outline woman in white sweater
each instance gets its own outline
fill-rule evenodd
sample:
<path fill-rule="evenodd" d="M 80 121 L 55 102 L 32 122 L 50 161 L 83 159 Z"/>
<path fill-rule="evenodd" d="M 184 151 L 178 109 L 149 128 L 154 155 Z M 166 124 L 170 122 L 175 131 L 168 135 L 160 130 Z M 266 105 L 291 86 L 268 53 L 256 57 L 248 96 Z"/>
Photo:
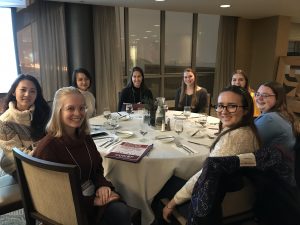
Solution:
<path fill-rule="evenodd" d="M 72 86 L 76 87 L 83 95 L 85 99 L 85 101 L 87 108 L 87 118 L 89 118 L 95 116 L 96 114 L 95 102 L 95 98 L 93 94 L 88 90 L 91 86 L 91 78 L 90 74 L 86 69 L 82 68 L 78 68 L 73 71 L 72 80 Z"/>
<path fill-rule="evenodd" d="M 218 102 L 216 106 L 216 111 L 220 120 L 220 134 L 212 145 L 210 156 L 230 156 L 245 153 L 250 153 L 255 151 L 260 147 L 257 132 L 253 120 L 253 101 L 249 93 L 246 89 L 236 86 L 229 86 L 221 91 L 218 97 Z M 190 200 L 194 186 L 202 171 L 201 169 L 185 183 L 176 193 L 169 203 L 163 208 L 163 216 L 164 220 L 170 222 L 169 219 L 172 212 L 175 207 L 184 203 Z M 178 183 L 176 184 L 168 181 L 166 185 L 161 191 L 167 193 L 168 186 L 172 186 L 173 184 L 178 187 Z M 158 220 L 158 224 L 164 224 L 164 222 Z M 157 195 L 161 198 L 161 193 Z M 179 178 L 173 179 L 178 181 Z M 174 192 L 174 190 L 168 193 Z"/>
<path fill-rule="evenodd" d="M 45 134 L 45 128 L 50 116 L 50 108 L 43 97 L 41 87 L 36 78 L 30 75 L 20 75 L 14 82 L 6 96 L 4 104 L 5 112 L 0 117 L 0 148 L 4 151 L 0 161 L 0 166 L 6 173 L 13 174 L 16 169 L 13 156 L 12 148 L 16 147 L 29 154 L 35 148 L 35 143 L 41 139 Z"/>

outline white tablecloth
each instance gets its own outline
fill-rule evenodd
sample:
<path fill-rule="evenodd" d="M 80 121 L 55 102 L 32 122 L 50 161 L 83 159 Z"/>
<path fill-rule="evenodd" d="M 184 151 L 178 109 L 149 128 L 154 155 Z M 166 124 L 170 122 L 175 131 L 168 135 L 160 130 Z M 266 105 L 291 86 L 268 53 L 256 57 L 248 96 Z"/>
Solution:
<path fill-rule="evenodd" d="M 179 135 L 182 143 L 191 148 L 196 154 L 189 154 L 182 149 L 177 147 L 174 142 L 164 143 L 154 137 L 158 135 L 168 135 L 179 136 L 173 131 L 174 115 L 178 115 L 182 112 L 174 111 L 168 111 L 166 116 L 171 119 L 171 131 L 167 131 L 163 132 L 154 128 L 150 127 L 149 132 L 145 137 L 148 144 L 153 143 L 154 146 L 149 155 L 144 157 L 139 163 L 134 163 L 111 159 L 104 157 L 110 149 L 99 147 L 99 140 L 95 140 L 97 147 L 103 158 L 103 165 L 106 178 L 110 180 L 128 204 L 142 210 L 142 225 L 150 225 L 154 218 L 150 205 L 154 197 L 160 190 L 171 176 L 174 175 L 188 180 L 193 174 L 200 170 L 204 161 L 207 157 L 209 153 L 209 148 L 191 143 L 187 142 L 188 139 L 206 144 L 210 144 L 214 141 L 206 135 L 202 138 L 197 133 L 197 137 L 191 137 L 191 134 L 198 129 L 203 133 L 212 135 L 218 131 L 207 128 L 203 128 L 194 121 L 198 119 L 199 115 L 192 113 L 190 119 L 184 121 L 184 129 L 183 133 Z M 134 143 L 141 143 L 142 136 L 139 132 L 139 123 L 141 116 L 136 112 L 131 115 L 132 119 L 118 122 L 120 125 L 119 130 L 133 131 L 134 135 L 132 137 L 122 140 Z M 101 125 L 106 121 L 103 116 L 98 116 L 90 119 L 90 124 Z M 219 119 L 212 117 L 208 117 L 208 123 L 217 123 Z"/>

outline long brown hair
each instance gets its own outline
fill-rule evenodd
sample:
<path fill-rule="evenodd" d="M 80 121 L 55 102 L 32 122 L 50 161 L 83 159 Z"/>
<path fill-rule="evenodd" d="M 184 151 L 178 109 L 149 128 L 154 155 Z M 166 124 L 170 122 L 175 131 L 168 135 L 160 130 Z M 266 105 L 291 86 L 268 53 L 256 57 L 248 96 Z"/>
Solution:
<path fill-rule="evenodd" d="M 223 136 L 227 133 L 233 130 L 237 129 L 241 127 L 250 127 L 256 138 L 259 144 L 259 147 L 261 147 L 261 141 L 256 127 L 254 123 L 254 116 L 253 118 L 254 107 L 252 98 L 249 92 L 245 88 L 233 85 L 223 88 L 219 94 L 219 95 L 224 92 L 231 92 L 236 94 L 242 97 L 242 104 L 247 113 L 243 115 L 243 116 L 240 122 L 239 122 L 234 126 L 221 133 L 216 139 L 211 146 L 210 151 L 212 151 L 216 144 L 220 139 Z M 223 131 L 222 130 L 222 123 L 220 120 L 219 128 L 220 128 L 219 132 Z"/>
<path fill-rule="evenodd" d="M 260 86 L 264 86 L 268 87 L 272 90 L 275 95 L 276 100 L 275 105 L 271 108 L 270 108 L 268 112 L 278 112 L 280 116 L 287 120 L 288 121 L 292 124 L 293 130 L 295 136 L 299 136 L 300 134 L 300 126 L 299 121 L 296 121 L 294 116 L 288 109 L 287 104 L 286 95 L 285 91 L 283 87 L 280 83 L 273 81 L 269 82 L 267 82 L 260 85 Z"/>
<path fill-rule="evenodd" d="M 186 68 L 183 73 L 183 75 L 181 85 L 181 91 L 179 101 L 179 107 L 182 107 L 184 104 L 185 95 L 187 87 L 187 86 L 184 81 L 184 73 L 189 72 L 193 73 L 194 77 L 194 84 L 192 98 L 191 103 L 191 107 L 192 109 L 195 108 L 198 103 L 198 99 L 196 95 L 197 87 L 198 87 L 197 82 L 197 76 L 195 71 L 191 68 Z"/>

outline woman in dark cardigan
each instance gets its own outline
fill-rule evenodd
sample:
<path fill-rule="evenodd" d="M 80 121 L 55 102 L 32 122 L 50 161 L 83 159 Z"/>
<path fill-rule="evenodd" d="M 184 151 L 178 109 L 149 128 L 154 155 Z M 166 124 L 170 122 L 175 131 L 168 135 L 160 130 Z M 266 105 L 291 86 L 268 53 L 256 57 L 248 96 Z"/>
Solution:
<path fill-rule="evenodd" d="M 125 103 L 140 104 L 144 104 L 149 102 L 149 100 L 153 100 L 153 96 L 151 90 L 147 88 L 146 84 L 145 86 L 144 75 L 143 70 L 139 67 L 133 67 L 132 72 L 130 80 L 127 86 L 121 91 L 118 107 L 118 111 L 120 111 L 124 110 L 123 105 Z"/>
<path fill-rule="evenodd" d="M 207 107 L 207 90 L 204 88 L 197 85 L 197 78 L 196 73 L 190 68 L 188 68 L 184 70 L 184 71 L 181 84 L 181 88 L 177 89 L 175 99 L 175 109 L 179 111 L 183 111 L 185 105 L 186 106 L 191 106 L 191 111 L 195 113 L 204 112 L 206 112 L 205 111 Z"/>
<path fill-rule="evenodd" d="M 106 180 L 103 173 L 102 159 L 90 135 L 86 115 L 86 106 L 84 97 L 76 87 L 65 87 L 58 90 L 55 95 L 53 105 L 53 109 L 50 121 L 47 125 L 47 135 L 41 140 L 33 154 L 34 157 L 54 162 L 77 165 L 82 188 L 83 201 L 89 221 L 89 224 L 99 224 L 100 220 L 104 220 L 108 225 L 130 225 L 130 216 L 128 208 L 124 203 L 120 201 L 120 196 L 114 190 L 112 183 Z"/>

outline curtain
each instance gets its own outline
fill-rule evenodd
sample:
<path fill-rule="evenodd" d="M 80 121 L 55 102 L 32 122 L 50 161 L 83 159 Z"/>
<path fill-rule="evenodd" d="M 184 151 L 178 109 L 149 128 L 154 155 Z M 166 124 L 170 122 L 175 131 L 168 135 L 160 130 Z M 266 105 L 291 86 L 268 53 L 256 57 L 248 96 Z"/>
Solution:
<path fill-rule="evenodd" d="M 45 100 L 52 101 L 55 91 L 61 87 L 65 86 L 69 86 L 69 80 L 67 70 L 67 58 L 66 37 L 65 28 L 64 11 L 64 7 L 63 3 L 59 3 L 39 1 L 38 5 L 39 4 L 37 16 L 37 34 L 39 42 L 38 44 L 38 48 L 40 64 L 40 73 L 41 85 L 43 89 Z"/>
<path fill-rule="evenodd" d="M 104 108 L 109 107 L 111 111 L 117 111 L 118 93 L 122 87 L 122 76 L 121 51 L 120 34 L 119 13 L 119 9 L 114 7 L 100 6 L 94 6 L 93 11 L 94 40 L 95 56 L 95 73 L 96 101 L 97 109 L 98 113 L 102 113 Z"/>
<path fill-rule="evenodd" d="M 216 64 L 214 82 L 213 98 L 212 100 L 215 105 L 219 92 L 226 86 L 230 85 L 231 76 L 235 66 L 235 51 L 236 39 L 237 21 L 237 17 L 221 16 L 220 19 L 218 35 L 217 55 Z"/>

